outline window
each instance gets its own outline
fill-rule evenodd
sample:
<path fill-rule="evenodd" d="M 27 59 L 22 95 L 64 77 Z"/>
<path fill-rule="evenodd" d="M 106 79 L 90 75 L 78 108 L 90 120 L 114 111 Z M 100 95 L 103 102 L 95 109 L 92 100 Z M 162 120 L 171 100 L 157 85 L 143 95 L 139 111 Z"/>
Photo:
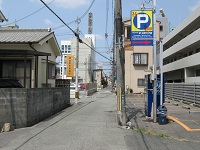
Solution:
<path fill-rule="evenodd" d="M 48 64 L 48 78 L 51 79 L 55 79 L 55 64 L 49 63 Z"/>
<path fill-rule="evenodd" d="M 162 33 L 163 29 L 163 25 L 160 25 L 160 30 Z"/>
<path fill-rule="evenodd" d="M 145 79 L 138 79 L 138 86 L 145 86 Z"/>
<path fill-rule="evenodd" d="M 136 65 L 148 65 L 148 54 L 146 53 L 134 53 L 133 55 L 134 59 L 133 57 L 134 61 L 133 64 Z"/>
<path fill-rule="evenodd" d="M 30 82 L 31 76 L 31 61 L 29 60 L 27 60 L 26 65 L 26 85 L 24 85 L 24 61 L 22 60 L 21 60 L 5 61 L 7 60 L 0 62 L 0 78 L 11 78 L 18 79 L 21 85 L 23 85 L 25 87 L 26 87 L 30 88 L 31 86 L 31 80 Z"/>
<path fill-rule="evenodd" d="M 67 45 L 65 45 L 65 53 L 67 53 Z"/>
<path fill-rule="evenodd" d="M 66 53 L 71 53 L 71 45 L 68 45 L 68 52 Z"/>
<path fill-rule="evenodd" d="M 61 45 L 61 50 L 63 54 L 64 52 L 64 45 Z"/>

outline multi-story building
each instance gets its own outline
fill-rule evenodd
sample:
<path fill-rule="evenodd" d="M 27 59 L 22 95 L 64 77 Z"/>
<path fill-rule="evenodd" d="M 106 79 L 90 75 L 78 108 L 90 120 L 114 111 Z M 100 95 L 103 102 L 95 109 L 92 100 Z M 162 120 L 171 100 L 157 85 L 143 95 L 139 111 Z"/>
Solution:
<path fill-rule="evenodd" d="M 67 67 L 66 63 L 66 59 L 67 55 L 70 55 L 71 53 L 71 41 L 63 41 L 65 40 L 61 41 L 61 49 L 62 55 L 60 59 L 60 75 L 62 79 L 71 79 L 71 77 L 67 77 L 66 74 L 66 65 Z"/>
<path fill-rule="evenodd" d="M 130 41 L 131 23 L 131 19 L 126 19 L 128 20 L 124 20 L 124 40 L 125 60 L 125 84 L 126 88 L 132 89 L 134 93 L 140 93 L 144 92 L 145 79 L 145 75 L 150 74 L 152 73 L 153 59 L 153 46 L 131 46 Z M 161 38 L 162 40 L 168 33 L 168 20 L 165 16 L 164 18 L 157 18 L 156 23 L 156 40 L 158 44 Z M 158 57 L 157 58 L 157 63 L 159 63 L 159 50 L 157 53 Z"/>
<path fill-rule="evenodd" d="M 81 38 L 81 39 L 83 42 L 84 43 L 79 43 L 79 53 L 78 78 L 78 82 L 82 82 L 86 83 L 94 81 L 93 80 L 93 70 L 96 69 L 95 54 L 95 50 L 94 52 L 95 46 L 95 35 L 91 34 L 85 35 L 85 38 Z M 67 66 L 66 61 L 67 55 L 73 55 L 74 57 L 74 66 L 75 67 L 76 67 L 76 56 L 77 44 L 77 40 L 78 39 L 74 38 L 69 41 L 61 41 L 61 46 L 62 56 L 60 64 L 60 74 L 63 80 L 64 79 L 71 79 L 73 83 L 75 76 L 75 71 L 74 76 L 74 77 L 67 77 L 66 74 Z M 84 44 L 85 43 L 87 44 Z"/>
<path fill-rule="evenodd" d="M 166 79 L 166 81 L 170 83 L 177 82 L 191 83 L 198 82 L 200 81 L 200 35 L 200 23 L 199 25 L 200 19 L 200 7 L 197 9 L 188 17 L 182 22 L 172 31 L 163 39 L 163 71 L 165 75 Z"/>

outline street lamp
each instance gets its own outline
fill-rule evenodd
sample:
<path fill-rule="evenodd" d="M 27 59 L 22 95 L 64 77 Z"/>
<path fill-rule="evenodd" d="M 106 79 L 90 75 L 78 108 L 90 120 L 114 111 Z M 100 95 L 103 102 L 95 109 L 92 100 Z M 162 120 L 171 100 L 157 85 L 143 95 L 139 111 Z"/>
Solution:
<path fill-rule="evenodd" d="M 159 10 L 162 17 L 165 17 L 165 14 L 162 8 Z"/>

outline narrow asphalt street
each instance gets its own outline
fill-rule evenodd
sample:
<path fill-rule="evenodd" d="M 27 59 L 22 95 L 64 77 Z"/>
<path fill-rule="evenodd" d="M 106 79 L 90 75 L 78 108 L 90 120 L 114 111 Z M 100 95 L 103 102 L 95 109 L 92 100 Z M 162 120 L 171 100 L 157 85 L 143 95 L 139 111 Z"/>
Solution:
<path fill-rule="evenodd" d="M 87 149 L 96 150 L 164 150 L 198 150 L 200 146 L 200 143 L 192 143 L 153 135 L 126 129 L 118 126 L 116 118 L 117 110 L 117 106 L 116 95 L 111 93 L 111 88 L 105 88 L 92 95 L 87 97 L 83 96 L 79 99 L 78 104 L 74 104 L 70 107 L 69 107 L 58 114 L 47 119 L 32 127 L 21 129 L 16 129 L 13 131 L 0 133 L 0 149 L 5 150 L 89 150 Z"/>

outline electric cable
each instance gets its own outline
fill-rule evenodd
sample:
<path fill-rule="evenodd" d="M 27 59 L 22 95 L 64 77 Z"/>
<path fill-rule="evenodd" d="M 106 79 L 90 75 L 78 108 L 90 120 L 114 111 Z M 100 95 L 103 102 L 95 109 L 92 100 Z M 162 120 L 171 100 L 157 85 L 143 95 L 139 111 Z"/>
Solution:
<path fill-rule="evenodd" d="M 111 60 L 100 53 L 98 52 L 93 48 L 86 43 L 82 41 L 83 45 L 84 44 L 90 48 L 95 52 L 108 60 L 110 60 L 111 62 Z M 82 35 L 84 34 L 82 33 L 81 33 Z M 87 41 L 89 42 L 88 39 Z"/>
<path fill-rule="evenodd" d="M 86 43 L 82 41 L 79 37 L 79 34 L 77 33 L 64 22 L 51 8 L 47 6 L 48 5 L 44 2 L 42 1 L 44 0 L 40 0 L 55 16 L 66 26 L 67 26 L 67 28 L 71 30 L 77 38 L 79 42 L 84 44 L 100 55 L 105 58 L 111 61 L 113 60 L 111 60 L 98 52 L 95 50 L 93 49 L 95 48 L 93 48 Z"/>
<path fill-rule="evenodd" d="M 10 23 L 6 24 L 5 25 L 5 26 L 8 25 L 15 23 L 16 23 L 25 19 L 35 14 L 45 8 L 45 6 L 41 7 L 41 8 L 37 10 L 22 18 L 14 21 Z M 54 2 L 56 0 L 53 0 L 46 5 L 48 5 Z"/>
<path fill-rule="evenodd" d="M 67 28 L 73 32 L 75 36 L 79 39 L 79 35 L 71 28 L 56 14 L 45 2 L 42 1 L 44 0 L 40 0 L 45 6 L 47 8 L 61 21 Z"/>
<path fill-rule="evenodd" d="M 89 11 L 93 5 L 95 1 L 96 0 L 93 0 L 88 8 L 83 15 L 79 18 L 80 20 L 84 18 Z M 56 27 L 51 28 L 54 30 L 64 27 L 66 25 L 60 25 Z M 76 22 L 76 20 L 75 20 L 73 21 L 72 21 L 66 24 L 68 24 L 69 25 Z"/>
<path fill-rule="evenodd" d="M 86 45 L 87 46 L 100 55 L 110 61 L 112 61 L 112 60 L 106 57 L 100 53 L 98 52 L 93 48 L 86 43 L 82 41 L 82 43 Z"/>
<path fill-rule="evenodd" d="M 109 45 L 108 38 L 108 31 L 107 33 L 108 25 L 108 20 L 109 6 L 109 0 L 107 0 L 106 3 L 106 20 L 105 33 L 105 43 L 107 47 L 108 51 L 108 54 L 111 48 Z"/>

